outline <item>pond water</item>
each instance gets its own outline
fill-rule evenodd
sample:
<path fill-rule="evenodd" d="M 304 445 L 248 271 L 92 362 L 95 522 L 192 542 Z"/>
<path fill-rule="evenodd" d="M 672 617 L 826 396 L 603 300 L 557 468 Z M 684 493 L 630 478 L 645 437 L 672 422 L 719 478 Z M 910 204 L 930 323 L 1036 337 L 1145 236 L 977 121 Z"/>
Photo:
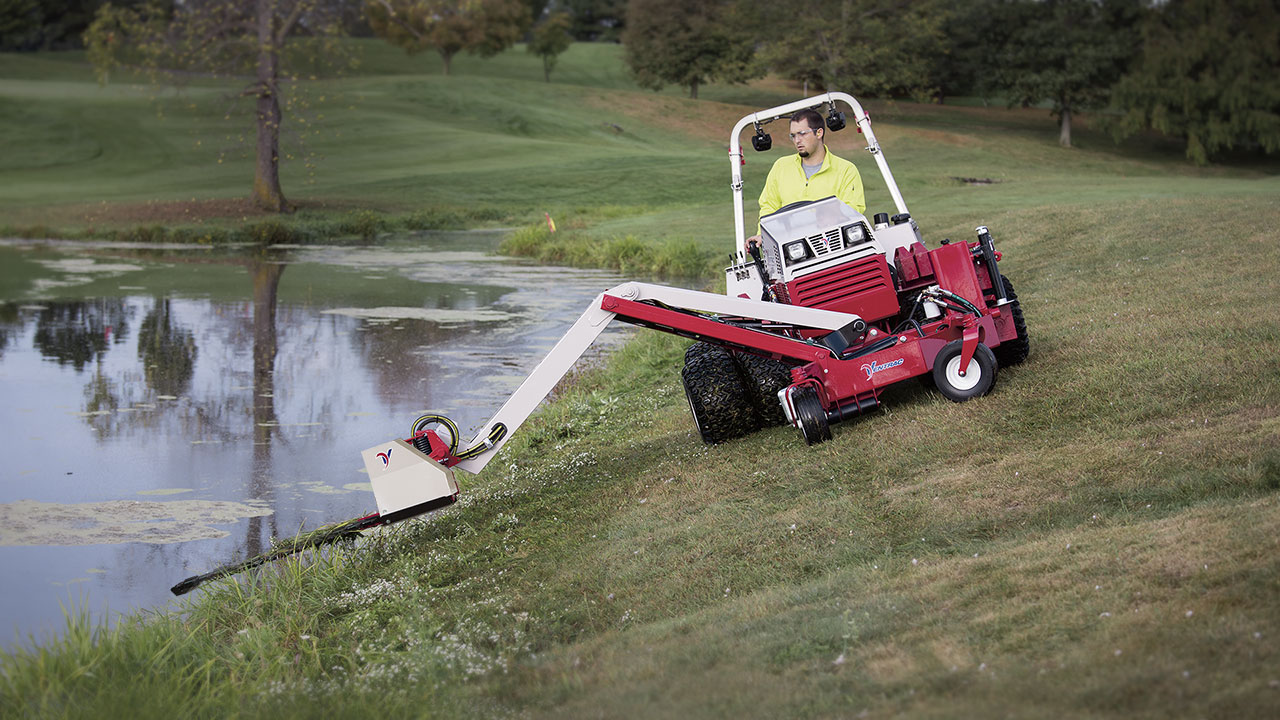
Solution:
<path fill-rule="evenodd" d="M 260 552 L 276 538 L 377 510 L 358 453 L 369 445 L 407 434 L 411 421 L 424 410 L 443 412 L 459 423 L 468 441 L 599 292 L 621 281 L 602 272 L 538 266 L 493 255 L 498 234 L 469 232 L 406 237 L 374 247 L 236 249 L 0 242 L 0 579 L 0 644 L 9 647 L 48 637 L 64 627 L 62 606 L 72 604 L 103 620 L 140 608 L 163 608 L 172 601 L 168 588 L 184 578 Z M 617 323 L 603 336 L 607 347 L 629 331 Z"/>

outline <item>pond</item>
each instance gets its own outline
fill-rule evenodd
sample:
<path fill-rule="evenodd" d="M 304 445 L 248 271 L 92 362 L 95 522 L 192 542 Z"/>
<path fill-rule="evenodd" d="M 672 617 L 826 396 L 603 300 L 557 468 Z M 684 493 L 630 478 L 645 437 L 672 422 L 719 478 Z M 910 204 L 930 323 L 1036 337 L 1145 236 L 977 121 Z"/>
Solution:
<path fill-rule="evenodd" d="M 429 409 L 452 417 L 468 441 L 596 296 L 622 279 L 602 272 L 538 266 L 494 255 L 498 233 L 466 232 L 403 237 L 374 247 L 284 247 L 224 249 L 0 241 L 0 443 L 4 458 L 0 481 L 0 642 L 5 648 L 49 637 L 64 627 L 64 606 L 73 604 L 101 621 L 140 608 L 165 608 L 176 581 L 269 548 L 270 539 L 376 511 L 359 451 L 407 432 L 415 416 Z M 603 338 L 605 346 L 626 336 L 627 326 L 615 323 Z"/>

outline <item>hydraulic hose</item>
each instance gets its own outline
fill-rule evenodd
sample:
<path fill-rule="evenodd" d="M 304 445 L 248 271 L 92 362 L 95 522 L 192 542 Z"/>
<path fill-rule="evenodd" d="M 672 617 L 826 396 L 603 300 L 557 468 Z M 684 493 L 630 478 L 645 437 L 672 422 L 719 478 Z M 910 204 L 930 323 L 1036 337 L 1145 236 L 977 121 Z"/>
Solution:
<path fill-rule="evenodd" d="M 443 425 L 449 432 L 449 456 L 461 460 L 473 458 L 490 449 L 505 437 L 508 428 L 502 423 L 495 423 L 486 438 L 472 447 L 459 453 L 457 449 L 460 432 L 456 423 L 447 417 L 439 414 L 427 414 L 418 418 L 413 424 L 412 434 L 416 436 L 432 424 Z"/>
<path fill-rule="evenodd" d="M 507 430 L 506 426 L 502 423 L 495 423 L 491 429 L 488 436 L 478 444 L 460 453 L 453 455 L 460 460 L 465 460 L 477 456 L 490 449 L 505 437 Z"/>

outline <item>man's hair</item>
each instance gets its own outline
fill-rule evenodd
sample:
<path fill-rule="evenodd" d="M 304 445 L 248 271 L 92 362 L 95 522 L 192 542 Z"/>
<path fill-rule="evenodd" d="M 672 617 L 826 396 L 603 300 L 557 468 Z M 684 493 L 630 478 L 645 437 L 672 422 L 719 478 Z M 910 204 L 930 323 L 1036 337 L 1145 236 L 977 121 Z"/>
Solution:
<path fill-rule="evenodd" d="M 807 124 L 809 128 L 814 130 L 824 128 L 824 123 L 823 118 L 819 113 L 812 109 L 803 109 L 793 114 L 790 119 L 791 122 L 803 122 Z"/>

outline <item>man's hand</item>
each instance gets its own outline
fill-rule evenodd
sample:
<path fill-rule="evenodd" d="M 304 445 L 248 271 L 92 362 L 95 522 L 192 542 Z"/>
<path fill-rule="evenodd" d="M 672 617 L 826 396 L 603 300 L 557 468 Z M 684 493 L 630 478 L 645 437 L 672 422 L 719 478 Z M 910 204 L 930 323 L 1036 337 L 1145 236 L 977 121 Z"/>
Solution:
<path fill-rule="evenodd" d="M 749 255 L 753 247 L 762 247 L 762 239 L 760 235 L 755 235 L 746 239 L 744 248 Z"/>

